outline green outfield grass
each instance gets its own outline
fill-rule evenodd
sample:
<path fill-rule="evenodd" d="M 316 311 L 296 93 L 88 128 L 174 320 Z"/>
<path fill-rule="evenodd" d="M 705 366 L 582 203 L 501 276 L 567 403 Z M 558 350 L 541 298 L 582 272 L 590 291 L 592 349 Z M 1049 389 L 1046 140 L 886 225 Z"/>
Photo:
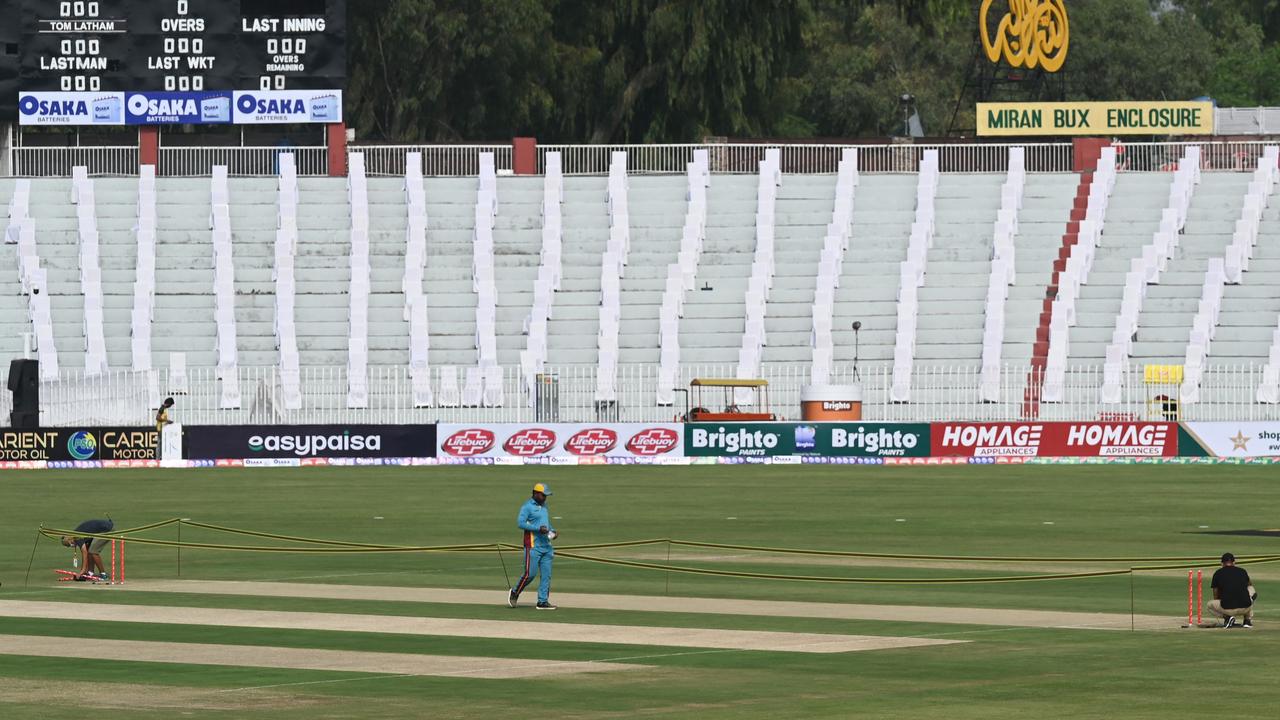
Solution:
<path fill-rule="evenodd" d="M 182 579 L 295 580 L 304 582 L 492 589 L 493 606 L 111 591 L 54 584 L 50 568 L 68 566 L 70 553 L 49 539 L 37 543 L 30 584 L 23 584 L 38 525 L 65 527 L 107 513 L 123 528 L 176 517 L 281 534 L 411 546 L 519 541 L 513 518 L 533 482 L 550 482 L 560 545 L 665 538 L 746 545 L 887 553 L 1056 557 L 1280 554 L 1280 538 L 1208 535 L 1203 532 L 1280 526 L 1269 467 L 1224 466 L 706 467 L 455 468 L 10 472 L 0 475 L 0 599 L 134 604 L 141 620 L 151 605 L 606 624 L 930 637 L 970 640 L 966 644 L 826 655 L 354 633 L 0 618 L 0 634 L 210 643 L 555 660 L 618 660 L 650 666 L 651 670 L 528 680 L 380 677 L 344 673 L 0 656 L 0 717 L 176 717 L 157 700 L 175 692 L 221 690 L 182 707 L 182 717 L 486 717 L 539 714 L 563 717 L 1177 717 L 1203 712 L 1254 713 L 1268 705 L 1280 634 L 1267 620 L 1267 600 L 1280 586 L 1280 567 L 1250 569 L 1263 596 L 1255 631 L 1175 630 L 1173 618 L 1186 613 L 1185 571 L 1013 584 L 931 585 L 824 584 L 677 574 L 557 559 L 554 592 L 603 593 L 1129 613 L 1169 616 L 1170 632 L 1128 632 L 562 608 L 554 614 L 511 610 L 500 603 L 518 560 L 514 553 L 313 555 L 185 549 L 180 556 Z M 1050 562 L 932 567 L 887 560 L 856 564 L 771 554 L 674 547 L 671 564 L 741 571 L 845 577 L 973 577 L 1057 571 Z M 180 561 L 176 549 L 132 544 L 127 554 L 130 580 L 177 578 Z M 72 680 L 97 683 L 88 698 L 42 697 L 42 689 Z M 666 545 L 595 553 L 666 563 Z M 183 542 L 267 543 L 187 527 Z M 125 700 L 141 691 L 139 704 L 122 708 L 99 698 L 113 686 Z M 1068 569 L 1098 569 L 1126 564 L 1079 563 Z M 176 540 L 174 527 L 145 536 Z M 1209 669 L 1228 668 L 1229 688 Z"/>

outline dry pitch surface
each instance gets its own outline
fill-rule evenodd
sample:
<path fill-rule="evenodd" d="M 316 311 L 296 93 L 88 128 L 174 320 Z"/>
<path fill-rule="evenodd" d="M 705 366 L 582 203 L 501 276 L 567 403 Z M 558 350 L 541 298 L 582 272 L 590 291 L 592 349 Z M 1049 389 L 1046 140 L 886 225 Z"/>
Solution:
<path fill-rule="evenodd" d="M 949 639 L 567 623 L 549 623 L 330 613 L 273 611 L 10 600 L 0 602 L 0 617 L 407 634 L 428 637 L 468 637 L 712 649 L 810 653 L 834 653 L 953 644 L 961 641 Z M 566 662 L 426 654 L 412 654 L 120 640 L 66 639 L 40 636 L 0 635 L 0 654 L 13 655 L 338 671 L 410 676 L 447 676 L 503 679 L 642 670 L 646 666 L 616 662 Z M 486 591 L 254 582 L 148 581 L 119 586 L 66 587 L 71 591 L 156 592 L 469 604 L 496 604 L 502 594 Z M 820 617 L 861 617 L 857 609 L 871 606 L 573 594 L 557 594 L 557 602 L 576 607 L 627 610 Z"/>

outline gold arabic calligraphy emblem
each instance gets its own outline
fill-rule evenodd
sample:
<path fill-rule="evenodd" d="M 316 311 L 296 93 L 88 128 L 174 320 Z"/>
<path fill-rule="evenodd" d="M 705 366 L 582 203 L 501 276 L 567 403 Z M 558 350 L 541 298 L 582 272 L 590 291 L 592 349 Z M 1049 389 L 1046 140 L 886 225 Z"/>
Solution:
<path fill-rule="evenodd" d="M 980 35 L 985 52 L 990 62 L 997 62 L 1003 57 L 1012 66 L 1033 69 L 1039 66 L 1049 73 L 1059 71 L 1066 57 L 1069 41 L 1069 28 L 1067 14 L 1062 0 L 1008 0 L 1009 11 L 1000 19 L 994 40 L 989 37 L 987 15 L 993 0 L 983 0 L 980 11 Z"/>

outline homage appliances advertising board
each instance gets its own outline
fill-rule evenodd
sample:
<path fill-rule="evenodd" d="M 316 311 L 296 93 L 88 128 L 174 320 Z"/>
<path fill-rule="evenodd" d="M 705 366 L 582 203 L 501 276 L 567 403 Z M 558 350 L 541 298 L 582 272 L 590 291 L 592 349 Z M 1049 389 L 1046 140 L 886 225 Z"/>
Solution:
<path fill-rule="evenodd" d="M 544 424 L 442 424 L 438 426 L 438 459 L 442 462 L 491 462 L 496 459 L 514 459 L 532 462 L 559 460 L 579 463 L 628 461 L 639 463 L 662 463 L 665 459 L 684 457 L 680 425 L 659 423 L 584 424 L 548 423 Z"/>
<path fill-rule="evenodd" d="M 1169 457 L 1178 455 L 1177 424 L 1164 422 L 1065 422 L 1019 423 L 1004 422 L 1000 423 L 933 423 L 932 428 L 932 454 L 936 457 L 988 457 L 992 458 L 1067 457 Z"/>
<path fill-rule="evenodd" d="M 316 458 L 410 458 L 435 456 L 435 425 L 290 425 L 198 426 L 186 425 L 184 429 L 184 457 L 191 460 L 252 459 L 302 460 Z"/>

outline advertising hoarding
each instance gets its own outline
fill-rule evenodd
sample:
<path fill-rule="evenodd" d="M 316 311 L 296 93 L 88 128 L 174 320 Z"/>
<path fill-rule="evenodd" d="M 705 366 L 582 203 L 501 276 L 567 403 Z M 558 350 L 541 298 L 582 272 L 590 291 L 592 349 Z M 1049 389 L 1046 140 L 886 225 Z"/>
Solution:
<path fill-rule="evenodd" d="M 1280 422 L 1188 422 L 1182 424 L 1188 434 L 1209 456 L 1225 458 L 1280 457 Z M 1192 455 L 1197 448 L 1183 448 L 1183 455 Z"/>
<path fill-rule="evenodd" d="M 334 89 L 234 92 L 228 91 L 177 92 L 154 91 L 132 92 L 23 92 L 18 99 L 18 114 L 20 126 L 41 126 L 209 124 L 296 124 L 336 123 L 342 121 L 342 91 Z"/>
<path fill-rule="evenodd" d="M 474 462 L 513 459 L 520 462 L 537 462 L 555 460 L 572 461 L 575 465 L 624 460 L 640 463 L 659 463 L 669 459 L 684 457 L 681 429 L 680 425 L 667 423 L 614 423 L 600 424 L 545 423 L 541 424 L 442 424 L 438 426 L 438 458 L 442 461 Z"/>
<path fill-rule="evenodd" d="M 1161 422 L 1050 422 L 1036 423 L 994 422 L 990 423 L 932 423 L 932 454 L 938 457 L 990 457 L 994 458 L 1031 457 L 1169 457 L 1177 455 L 1177 423 Z"/>
<path fill-rule="evenodd" d="M 0 461 L 18 461 L 93 462 L 123 460 L 159 460 L 159 436 L 154 428 L 140 427 L 71 427 L 67 428 L 42 428 L 31 430 L 0 429 Z"/>
<path fill-rule="evenodd" d="M 433 457 L 436 449 L 435 425 L 276 425 L 200 426 L 186 425 L 184 429 L 184 458 L 191 459 L 291 460 L 298 461 L 314 458 L 392 458 Z"/>
<path fill-rule="evenodd" d="M 850 423 L 797 423 L 689 423 L 684 426 L 686 453 L 692 457 L 722 457 L 755 458 L 799 456 L 832 457 L 928 457 L 930 450 L 930 425 L 923 423 L 894 423 L 864 422 Z"/>

